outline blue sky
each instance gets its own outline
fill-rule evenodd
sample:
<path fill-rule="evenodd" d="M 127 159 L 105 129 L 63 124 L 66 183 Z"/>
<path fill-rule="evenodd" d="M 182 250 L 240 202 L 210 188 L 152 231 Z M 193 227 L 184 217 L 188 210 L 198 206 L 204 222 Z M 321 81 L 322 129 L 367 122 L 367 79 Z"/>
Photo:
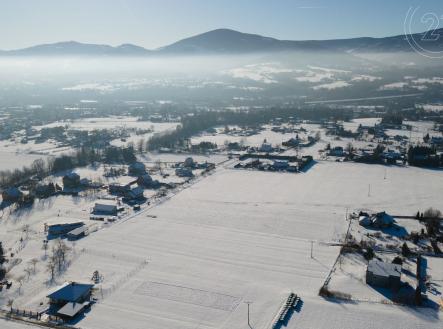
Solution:
<path fill-rule="evenodd" d="M 409 8 L 420 6 L 420 12 L 433 12 L 438 17 L 443 16 L 443 0 L 437 0 L 26 0 L 0 0 L 0 49 L 9 49 L 20 48 L 37 44 L 71 40 L 92 43 L 102 43 L 114 45 L 125 43 L 133 43 L 149 48 L 156 48 L 173 42 L 179 39 L 221 27 L 283 39 L 297 40 L 343 38 L 363 36 L 385 36 L 403 33 L 403 24 Z M 417 18 L 412 23 L 412 31 L 427 31 L 430 22 L 423 23 Z"/>

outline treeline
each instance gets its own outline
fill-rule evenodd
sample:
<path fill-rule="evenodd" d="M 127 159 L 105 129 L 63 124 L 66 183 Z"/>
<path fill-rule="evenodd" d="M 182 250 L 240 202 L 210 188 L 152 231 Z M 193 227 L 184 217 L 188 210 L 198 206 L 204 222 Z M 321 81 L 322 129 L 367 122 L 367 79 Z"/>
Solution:
<path fill-rule="evenodd" d="M 436 168 L 439 167 L 443 167 L 443 156 L 437 154 L 435 147 L 423 146 L 411 146 L 408 150 L 408 163 L 413 166 L 424 167 L 432 167 Z"/>
<path fill-rule="evenodd" d="M 346 121 L 352 118 L 353 114 L 352 109 L 340 109 L 342 108 L 333 109 L 326 107 L 310 107 L 308 108 L 277 108 L 258 110 L 243 111 L 241 112 L 229 110 L 219 111 L 203 111 L 194 113 L 182 117 L 180 125 L 172 133 L 160 135 L 155 135 L 148 140 L 147 145 L 148 150 L 155 150 L 163 147 L 168 148 L 180 147 L 186 145 L 186 140 L 199 133 L 216 126 L 233 124 L 243 126 L 253 126 L 266 123 L 276 118 L 287 119 L 292 118 L 302 120 L 310 120 L 314 121 L 325 120 L 341 120 Z"/>
<path fill-rule="evenodd" d="M 111 146 L 102 150 L 84 147 L 69 155 L 64 155 L 54 158 L 50 158 L 45 161 L 41 159 L 35 160 L 29 167 L 25 167 L 11 171 L 0 171 L 0 187 L 5 188 L 19 185 L 34 177 L 41 179 L 50 175 L 58 172 L 86 166 L 96 162 L 109 163 L 130 163 L 136 161 L 135 151 L 133 146 L 123 147 L 115 147 Z"/>

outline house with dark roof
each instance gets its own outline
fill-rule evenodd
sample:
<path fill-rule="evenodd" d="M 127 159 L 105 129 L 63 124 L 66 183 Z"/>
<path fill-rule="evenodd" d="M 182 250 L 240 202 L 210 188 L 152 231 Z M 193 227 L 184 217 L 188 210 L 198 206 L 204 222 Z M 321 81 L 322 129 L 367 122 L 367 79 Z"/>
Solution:
<path fill-rule="evenodd" d="M 64 318 L 73 318 L 79 313 L 87 306 L 88 306 L 90 301 L 92 290 L 94 286 L 93 284 L 84 284 L 75 282 L 65 283 L 65 284 L 47 296 L 49 300 L 51 307 L 57 311 L 53 312 Z"/>
<path fill-rule="evenodd" d="M 85 284 L 74 282 L 66 283 L 46 297 L 49 298 L 51 304 L 61 305 L 70 302 L 78 303 L 82 302 L 89 301 L 91 295 L 92 289 L 95 286 L 92 284 Z"/>
<path fill-rule="evenodd" d="M 80 184 L 80 177 L 77 173 L 73 172 L 72 172 L 65 175 L 62 180 L 63 180 L 63 184 L 64 188 L 75 188 L 79 186 Z"/>

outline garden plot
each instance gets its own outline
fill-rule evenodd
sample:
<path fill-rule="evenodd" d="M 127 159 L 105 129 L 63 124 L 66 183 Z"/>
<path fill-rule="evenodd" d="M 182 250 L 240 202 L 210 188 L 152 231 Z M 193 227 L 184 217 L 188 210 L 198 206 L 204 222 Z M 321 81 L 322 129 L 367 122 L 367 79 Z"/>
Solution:
<path fill-rule="evenodd" d="M 197 305 L 205 307 L 223 310 L 232 312 L 237 307 L 242 298 L 217 293 L 203 290 L 155 282 L 145 282 L 136 289 L 135 293 L 138 294 L 185 303 Z"/>

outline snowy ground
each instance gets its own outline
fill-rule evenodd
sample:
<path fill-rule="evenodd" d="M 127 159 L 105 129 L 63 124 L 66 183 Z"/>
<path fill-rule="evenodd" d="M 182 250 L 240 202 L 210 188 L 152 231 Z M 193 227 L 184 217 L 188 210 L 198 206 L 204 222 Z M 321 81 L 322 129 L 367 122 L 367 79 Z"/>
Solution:
<path fill-rule="evenodd" d="M 96 232 L 73 245 L 74 251 L 71 267 L 57 280 L 57 284 L 70 280 L 89 282 L 93 272 L 97 269 L 104 278 L 97 295 L 100 300 L 77 325 L 83 328 L 99 329 L 145 328 L 148 322 L 150 328 L 186 329 L 191 328 L 210 329 L 247 328 L 245 300 L 253 302 L 251 309 L 252 328 L 257 329 L 269 329 L 272 320 L 289 292 L 293 291 L 301 296 L 303 303 L 300 312 L 292 315 L 288 328 L 381 328 L 441 328 L 442 322 L 434 312 L 367 303 L 343 304 L 323 300 L 317 294 L 338 254 L 338 248 L 326 243 L 338 240 L 344 234 L 346 226 L 344 219 L 346 209 L 367 208 L 377 210 L 385 210 L 389 213 L 414 214 L 417 210 L 439 205 L 443 176 L 440 171 L 411 168 L 388 167 L 385 180 L 385 166 L 320 161 L 305 173 L 294 175 L 249 171 L 239 171 L 220 166 L 217 171 L 157 206 L 132 218 Z M 41 302 L 50 288 L 41 283 L 48 277 L 42 260 L 37 266 L 37 274 L 23 285 L 21 296 L 17 297 L 16 305 L 31 309 Z M 38 257 L 44 252 L 39 247 L 41 236 L 36 235 L 28 245 Z M 314 258 L 310 257 L 311 241 L 314 241 Z M 33 253 L 26 246 L 21 253 Z M 14 232 L 11 222 L 8 232 Z M 368 184 L 372 190 L 368 196 Z"/>

